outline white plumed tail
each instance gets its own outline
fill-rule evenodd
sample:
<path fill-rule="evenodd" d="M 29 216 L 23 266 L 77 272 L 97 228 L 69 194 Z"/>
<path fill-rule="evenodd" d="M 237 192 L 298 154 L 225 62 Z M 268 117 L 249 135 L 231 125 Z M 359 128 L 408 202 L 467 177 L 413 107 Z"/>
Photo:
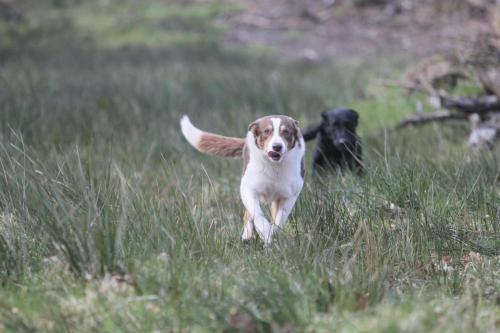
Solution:
<path fill-rule="evenodd" d="M 183 134 L 186 139 L 191 145 L 197 149 L 203 133 L 204 132 L 194 126 L 191 122 L 188 116 L 184 115 L 180 120 L 181 130 Z"/>
<path fill-rule="evenodd" d="M 206 154 L 222 157 L 241 157 L 245 140 L 241 138 L 228 137 L 202 131 L 192 124 L 187 116 L 182 116 L 180 123 L 182 132 L 189 143 L 199 151 Z"/>

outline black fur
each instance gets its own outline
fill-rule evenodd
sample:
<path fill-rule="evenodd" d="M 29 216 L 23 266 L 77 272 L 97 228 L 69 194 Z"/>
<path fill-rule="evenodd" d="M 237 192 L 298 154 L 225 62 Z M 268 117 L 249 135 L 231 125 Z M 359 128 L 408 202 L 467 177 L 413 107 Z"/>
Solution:
<path fill-rule="evenodd" d="M 316 144 L 313 154 L 313 169 L 316 172 L 328 169 L 339 169 L 343 171 L 347 169 L 360 173 L 362 172 L 362 149 L 360 140 L 356 133 L 356 129 L 359 117 L 356 111 L 349 109 L 336 109 L 323 112 L 321 122 L 310 127 L 303 132 L 304 140 L 308 141 L 316 138 Z"/>

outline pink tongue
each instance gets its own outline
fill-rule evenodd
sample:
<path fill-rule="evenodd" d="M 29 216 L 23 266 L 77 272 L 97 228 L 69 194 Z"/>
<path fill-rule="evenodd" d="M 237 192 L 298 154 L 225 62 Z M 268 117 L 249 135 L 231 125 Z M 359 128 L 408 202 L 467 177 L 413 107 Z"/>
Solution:
<path fill-rule="evenodd" d="M 280 154 L 276 152 L 272 151 L 269 151 L 268 154 L 268 156 L 273 158 L 280 157 Z"/>

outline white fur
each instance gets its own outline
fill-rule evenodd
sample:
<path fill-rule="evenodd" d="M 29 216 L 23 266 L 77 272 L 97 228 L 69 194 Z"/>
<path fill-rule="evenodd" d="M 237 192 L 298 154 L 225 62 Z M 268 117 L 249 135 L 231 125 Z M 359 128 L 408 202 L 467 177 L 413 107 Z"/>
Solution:
<path fill-rule="evenodd" d="M 250 214 L 250 219 L 243 232 L 242 239 L 248 239 L 252 237 L 254 228 L 267 246 L 271 243 L 274 232 L 283 227 L 303 186 L 303 179 L 301 175 L 301 162 L 305 152 L 305 144 L 303 138 L 287 153 L 286 145 L 283 141 L 282 158 L 278 161 L 273 161 L 268 158 L 267 151 L 257 148 L 253 132 L 248 132 L 246 139 L 249 151 L 249 162 L 241 181 L 240 192 L 243 203 Z M 260 202 L 267 203 L 277 202 L 277 213 L 275 222 L 272 226 L 265 217 L 260 205 Z M 276 140 L 275 136 L 279 136 L 279 122 L 282 121 L 278 118 L 272 118 L 275 130 L 274 137 L 270 141 Z M 276 126 L 275 120 L 278 120 L 278 126 Z M 268 144 L 272 147 L 272 143 Z"/>
<path fill-rule="evenodd" d="M 281 121 L 283 121 L 279 118 L 271 118 L 271 119 L 273 126 L 273 135 L 269 141 L 265 151 L 269 152 L 273 150 L 272 146 L 277 143 L 282 145 L 282 149 L 280 153 L 281 155 L 280 161 L 287 152 L 287 146 L 285 142 L 281 136 L 280 135 L 280 129 Z"/>
<path fill-rule="evenodd" d="M 188 116 L 184 115 L 180 120 L 181 130 L 184 136 L 191 145 L 196 148 L 198 145 L 203 132 L 194 126 L 190 121 Z"/>
<path fill-rule="evenodd" d="M 246 137 L 246 142 L 249 152 L 249 161 L 241 181 L 240 188 L 241 198 L 249 214 L 249 219 L 244 228 L 242 236 L 243 241 L 252 238 L 255 230 L 264 242 L 266 246 L 270 244 L 274 233 L 283 227 L 299 195 L 303 185 L 303 179 L 301 175 L 301 162 L 305 152 L 305 144 L 302 137 L 289 152 L 286 143 L 280 135 L 281 118 L 271 118 L 274 127 L 273 135 L 264 149 L 260 149 L 256 146 L 254 134 L 249 131 Z M 182 116 L 180 123 L 182 132 L 189 143 L 197 149 L 204 132 L 194 126 L 187 116 Z M 276 218 L 273 225 L 267 220 L 260 206 L 261 202 L 269 204 L 275 202 L 277 206 Z M 282 147 L 280 160 L 275 161 L 270 158 L 267 153 L 272 150 L 273 143 L 280 143 Z"/>

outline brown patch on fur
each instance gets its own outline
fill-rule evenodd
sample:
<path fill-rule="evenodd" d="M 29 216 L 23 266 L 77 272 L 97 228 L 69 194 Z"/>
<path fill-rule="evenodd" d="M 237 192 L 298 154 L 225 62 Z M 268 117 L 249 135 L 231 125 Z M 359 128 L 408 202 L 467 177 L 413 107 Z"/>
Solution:
<path fill-rule="evenodd" d="M 276 221 L 277 211 L 278 213 L 279 200 L 278 200 L 271 202 L 271 216 L 274 223 Z"/>
<path fill-rule="evenodd" d="M 260 149 L 264 149 L 267 145 L 267 141 L 272 137 L 273 133 L 273 125 L 271 120 L 272 116 L 267 116 L 257 120 L 250 124 L 249 129 L 254 135 L 256 144 Z"/>
<path fill-rule="evenodd" d="M 290 117 L 281 115 L 272 115 L 257 119 L 257 120 L 250 124 L 248 130 L 254 134 L 256 146 L 264 150 L 269 141 L 272 137 L 274 133 L 272 118 L 277 118 L 281 119 L 279 132 L 281 136 L 287 144 L 288 151 L 294 148 L 296 143 L 300 143 L 299 139 L 301 136 L 297 121 Z"/>
<path fill-rule="evenodd" d="M 296 143 L 300 143 L 299 138 L 300 132 L 298 126 L 298 122 L 292 118 L 287 116 L 280 116 L 281 121 L 280 128 L 280 136 L 287 142 L 288 150 L 294 149 Z"/>
<path fill-rule="evenodd" d="M 245 144 L 245 140 L 241 138 L 237 138 L 221 136 L 216 134 L 204 133 L 200 138 L 200 140 L 197 146 L 198 150 L 204 153 L 221 157 L 237 157 L 242 156 L 243 148 Z"/>
<path fill-rule="evenodd" d="M 244 212 L 243 220 L 244 224 L 244 227 L 249 223 L 251 219 L 250 214 L 248 211 L 248 210 L 245 209 Z"/>

